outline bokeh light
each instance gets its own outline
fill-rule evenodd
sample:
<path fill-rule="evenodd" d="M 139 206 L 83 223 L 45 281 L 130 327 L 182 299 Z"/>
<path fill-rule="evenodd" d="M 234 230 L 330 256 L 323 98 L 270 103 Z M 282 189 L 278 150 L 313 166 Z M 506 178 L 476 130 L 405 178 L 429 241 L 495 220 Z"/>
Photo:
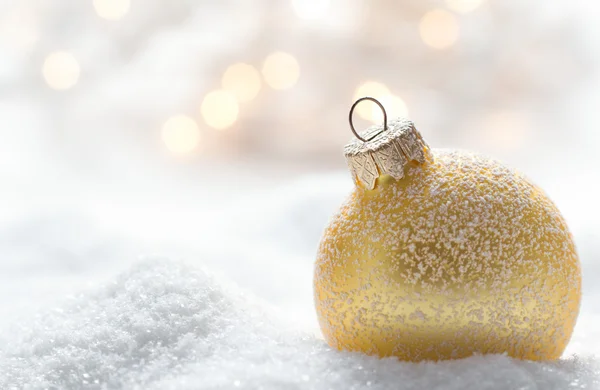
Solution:
<path fill-rule="evenodd" d="M 447 7 L 453 11 L 460 13 L 467 13 L 472 11 L 479 7 L 482 4 L 483 0 L 446 0 Z"/>
<path fill-rule="evenodd" d="M 363 97 L 372 97 L 383 103 L 381 100 L 382 97 L 390 95 L 390 91 L 388 87 L 381 83 L 376 81 L 367 81 L 359 86 L 355 91 L 353 98 L 353 102 Z M 383 117 L 380 109 L 374 102 L 365 101 L 356 106 L 355 112 L 362 118 L 374 122 L 381 120 Z"/>
<path fill-rule="evenodd" d="M 300 73 L 300 67 L 296 59 L 290 54 L 283 52 L 276 52 L 269 55 L 265 60 L 262 69 L 262 73 L 267 84 L 274 89 L 281 90 L 290 88 L 294 86 L 298 80 Z"/>
<path fill-rule="evenodd" d="M 176 154 L 186 154 L 191 152 L 198 147 L 200 140 L 200 130 L 195 120 L 185 115 L 177 115 L 168 119 L 164 124 L 162 128 L 162 139 L 169 151 Z"/>
<path fill-rule="evenodd" d="M 353 96 L 354 101 L 364 97 L 372 97 L 376 99 L 382 104 L 385 109 L 389 119 L 397 117 L 408 117 L 408 109 L 403 99 L 396 95 L 392 94 L 388 87 L 381 82 L 373 81 L 366 81 L 357 88 Z M 356 106 L 355 112 L 363 119 L 376 123 L 382 123 L 383 119 L 383 114 L 380 107 L 373 102 L 365 101 Z"/>
<path fill-rule="evenodd" d="M 201 105 L 201 114 L 207 125 L 216 129 L 224 129 L 230 127 L 237 119 L 239 111 L 239 106 L 236 98 L 231 92 L 224 90 L 216 90 L 211 92 L 210 92 L 205 96 Z"/>
<path fill-rule="evenodd" d="M 403 99 L 396 95 L 391 94 L 385 95 L 378 99 L 382 104 L 386 111 L 388 116 L 388 120 L 393 118 L 400 117 L 408 118 L 409 112 L 406 104 Z M 372 108 L 372 121 L 376 118 L 382 118 L 381 110 L 376 104 Z"/>
<path fill-rule="evenodd" d="M 480 123 L 481 128 L 477 129 L 479 134 L 483 136 L 482 143 L 493 147 L 497 149 L 514 149 L 525 146 L 531 137 L 532 125 L 528 117 L 520 112 L 505 110 L 500 110 L 488 113 L 482 119 Z"/>
<path fill-rule="evenodd" d="M 109 20 L 118 20 L 124 17 L 128 13 L 130 6 L 130 0 L 93 0 L 93 5 L 96 12 L 100 17 Z"/>
<path fill-rule="evenodd" d="M 422 40 L 427 45 L 435 49 L 445 49 L 450 47 L 455 44 L 459 36 L 459 25 L 455 16 L 450 12 L 440 9 L 435 9 L 428 12 L 420 19 L 419 29 Z"/>
<path fill-rule="evenodd" d="M 292 0 L 292 6 L 297 16 L 302 19 L 309 20 L 315 20 L 323 18 L 327 16 L 330 6 L 330 0 Z"/>
<path fill-rule="evenodd" d="M 0 18 L 0 38 L 4 38 L 7 43 L 14 47 L 27 49 L 34 45 L 39 40 L 39 33 L 37 27 L 37 21 L 33 14 L 26 8 L 17 8 L 17 9 L 7 14 L 4 18 Z"/>
<path fill-rule="evenodd" d="M 80 73 L 80 67 L 78 62 L 74 56 L 71 53 L 63 51 L 58 51 L 52 53 L 47 56 L 43 64 L 42 71 L 43 76 L 47 84 L 52 88 L 58 90 L 65 90 L 74 86 L 78 81 Z"/>
<path fill-rule="evenodd" d="M 261 81 L 259 71 L 251 65 L 243 63 L 238 63 L 228 67 L 222 78 L 222 88 L 231 92 L 236 96 L 238 100 L 242 102 L 249 101 L 255 98 L 260 90 L 261 86 Z"/>

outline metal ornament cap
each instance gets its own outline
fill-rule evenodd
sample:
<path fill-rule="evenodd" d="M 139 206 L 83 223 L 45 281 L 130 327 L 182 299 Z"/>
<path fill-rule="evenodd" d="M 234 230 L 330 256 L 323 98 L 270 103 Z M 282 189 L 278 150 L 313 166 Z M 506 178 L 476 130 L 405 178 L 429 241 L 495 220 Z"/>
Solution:
<path fill-rule="evenodd" d="M 375 125 L 360 133 L 360 137 L 354 139 L 344 147 L 344 154 L 356 185 L 369 189 L 374 189 L 377 178 L 382 175 L 388 175 L 398 180 L 404 178 L 404 168 L 411 161 L 416 161 L 423 164 L 430 154 L 430 148 L 424 140 L 412 121 L 402 118 L 398 118 L 389 122 L 385 120 L 383 125 Z M 350 121 L 353 133 L 354 129 Z"/>

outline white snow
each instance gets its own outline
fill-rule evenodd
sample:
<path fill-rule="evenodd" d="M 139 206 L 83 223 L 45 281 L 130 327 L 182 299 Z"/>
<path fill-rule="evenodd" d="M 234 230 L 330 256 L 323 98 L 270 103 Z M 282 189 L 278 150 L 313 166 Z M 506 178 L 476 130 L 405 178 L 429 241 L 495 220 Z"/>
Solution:
<path fill-rule="evenodd" d="M 398 2 L 331 1 L 330 13 L 321 20 L 300 20 L 286 1 L 132 1 L 128 15 L 118 22 L 100 19 L 90 1 L 56 0 L 0 1 L 0 390 L 10 389 L 331 389 L 530 389 L 599 388 L 600 316 L 600 245 L 598 183 L 600 132 L 597 2 L 489 1 L 470 15 L 460 15 L 460 42 L 450 51 L 431 53 L 418 36 L 418 22 L 432 4 L 416 1 Z M 583 303 L 574 335 L 561 362 L 544 364 L 516 361 L 503 356 L 476 357 L 454 362 L 412 364 L 331 350 L 321 338 L 312 301 L 313 262 L 322 229 L 353 184 L 347 171 L 325 174 L 323 168 L 344 166 L 341 148 L 350 136 L 346 120 L 353 90 L 374 77 L 407 103 L 413 120 L 432 147 L 464 147 L 512 162 L 548 192 L 565 215 L 577 243 L 583 266 Z M 226 67 L 241 60 L 260 69 L 267 54 L 281 50 L 294 55 L 302 68 L 297 86 L 284 92 L 264 86 L 255 100 L 241 105 L 236 125 L 224 132 L 207 127 L 198 110 L 206 93 L 220 86 Z M 197 118 L 203 140 L 196 154 L 184 156 L 169 154 L 159 138 L 164 121 L 181 113 Z M 40 73 L 45 57 L 54 50 L 70 51 L 82 67 L 78 84 L 68 91 L 51 91 Z"/>
<path fill-rule="evenodd" d="M 0 389 L 10 389 L 380 389 L 600 389 L 600 364 L 596 356 L 600 343 L 599 324 L 600 310 L 594 303 L 600 288 L 587 282 L 579 323 L 564 359 L 554 363 L 523 362 L 503 356 L 477 356 L 459 361 L 409 363 L 332 350 L 320 337 L 312 302 L 312 269 L 314 253 L 322 227 L 344 197 L 352 182 L 345 173 L 300 178 L 276 187 L 261 184 L 262 189 L 241 193 L 236 201 L 206 202 L 208 194 L 190 189 L 190 200 L 181 200 L 181 213 L 153 212 L 148 207 L 145 214 L 114 203 L 115 215 L 95 214 L 93 209 L 47 214 L 32 212 L 0 228 Z M 593 260 L 599 254 L 590 229 L 579 234 L 585 282 L 598 276 Z M 169 256 L 138 259 L 138 255 L 161 252 Z"/>
<path fill-rule="evenodd" d="M 319 338 L 287 329 L 263 305 L 201 270 L 168 260 L 145 260 L 96 291 L 71 297 L 61 306 L 47 310 L 27 323 L 16 326 L 0 360 L 5 373 L 0 382 L 0 388 L 89 388 L 200 389 L 223 388 L 299 388 L 312 389 L 345 388 L 460 389 L 469 388 L 492 389 L 535 389 L 594 388 L 596 362 L 589 358 L 569 358 L 556 363 L 538 363 L 517 361 L 505 356 L 478 356 L 463 360 L 439 363 L 402 363 L 392 359 L 381 359 L 331 350 Z"/>

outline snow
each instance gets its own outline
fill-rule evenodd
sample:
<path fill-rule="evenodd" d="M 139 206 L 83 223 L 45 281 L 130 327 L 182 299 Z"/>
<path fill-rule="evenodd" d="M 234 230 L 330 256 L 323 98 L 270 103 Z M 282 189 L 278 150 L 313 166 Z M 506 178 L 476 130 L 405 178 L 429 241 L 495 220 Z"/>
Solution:
<path fill-rule="evenodd" d="M 285 1 L 132 1 L 129 13 L 119 22 L 100 19 L 89 1 L 53 0 L 0 1 L 0 389 L 164 389 L 243 388 L 284 389 L 589 388 L 598 387 L 598 353 L 600 349 L 600 254 L 598 156 L 600 118 L 597 43 L 600 33 L 596 2 L 484 2 L 478 11 L 460 17 L 461 39 L 451 51 L 431 51 L 418 37 L 419 20 L 432 4 L 414 1 L 402 4 L 332 1 L 326 18 L 308 21 L 298 17 Z M 353 185 L 340 149 L 350 136 L 346 120 L 353 91 L 369 80 L 380 82 L 407 105 L 412 118 L 431 146 L 468 148 L 513 163 L 546 190 L 562 211 L 574 235 L 583 266 L 583 299 L 579 320 L 562 361 L 544 364 L 516 361 L 503 356 L 474 357 L 454 362 L 411 364 L 331 350 L 322 339 L 312 300 L 312 280 L 316 249 L 323 227 Z M 219 87 L 226 67 L 241 61 L 260 69 L 267 54 L 282 50 L 295 56 L 302 70 L 297 86 L 283 92 L 264 85 L 254 101 L 241 104 L 236 124 L 225 132 L 208 127 L 198 109 L 207 93 Z M 160 140 L 162 125 L 171 117 L 183 113 L 196 119 L 203 137 L 198 149 L 189 155 L 171 155 Z M 82 68 L 78 83 L 68 91 L 51 90 L 41 75 L 44 59 L 55 49 L 71 52 Z M 326 166 L 344 171 L 323 173 Z"/>
<path fill-rule="evenodd" d="M 312 299 L 312 271 L 315 249 L 323 226 L 353 185 L 346 172 L 300 177 L 275 186 L 262 184 L 222 203 L 204 201 L 213 195 L 190 189 L 190 200 L 180 200 L 181 213 L 151 210 L 140 205 L 137 210 L 113 203 L 114 216 L 93 207 L 50 213 L 30 211 L 0 228 L 0 388 L 5 389 L 261 389 L 513 389 L 600 389 L 600 365 L 596 355 L 600 344 L 598 329 L 599 310 L 594 303 L 600 289 L 586 279 L 598 274 L 593 259 L 599 254 L 591 233 L 579 234 L 584 276 L 584 298 L 579 322 L 564 358 L 555 363 L 539 363 L 515 360 L 503 355 L 477 356 L 458 361 L 409 363 L 332 350 L 322 339 L 316 321 Z M 164 256 L 138 256 L 161 252 Z"/>
<path fill-rule="evenodd" d="M 223 388 L 371 388 L 428 388 L 533 389 L 594 388 L 595 360 L 571 358 L 555 363 L 520 362 L 504 356 L 478 356 L 463 360 L 439 363 L 401 363 L 393 359 L 379 359 L 358 354 L 333 351 L 318 338 L 286 329 L 264 305 L 203 270 L 165 259 L 144 260 L 96 291 L 72 297 L 62 305 L 36 316 L 13 334 L 0 361 L 6 372 L 0 382 L 1 388 L 89 388 L 200 389 Z"/>

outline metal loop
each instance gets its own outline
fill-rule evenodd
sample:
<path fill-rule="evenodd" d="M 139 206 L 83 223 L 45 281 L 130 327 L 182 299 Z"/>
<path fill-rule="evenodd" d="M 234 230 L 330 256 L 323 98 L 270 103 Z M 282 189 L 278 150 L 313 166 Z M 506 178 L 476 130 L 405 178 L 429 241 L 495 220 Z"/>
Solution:
<path fill-rule="evenodd" d="M 387 114 L 385 109 L 381 103 L 376 99 L 372 97 L 362 97 L 355 102 L 352 106 L 349 113 L 349 123 L 352 131 L 355 136 L 360 140 L 364 142 L 368 142 L 376 137 L 384 131 L 387 130 Z M 353 112 L 357 104 L 365 100 L 369 100 L 377 104 L 381 109 L 383 113 L 384 117 L 384 129 L 371 137 L 367 139 L 362 138 L 355 129 L 353 123 Z"/>

